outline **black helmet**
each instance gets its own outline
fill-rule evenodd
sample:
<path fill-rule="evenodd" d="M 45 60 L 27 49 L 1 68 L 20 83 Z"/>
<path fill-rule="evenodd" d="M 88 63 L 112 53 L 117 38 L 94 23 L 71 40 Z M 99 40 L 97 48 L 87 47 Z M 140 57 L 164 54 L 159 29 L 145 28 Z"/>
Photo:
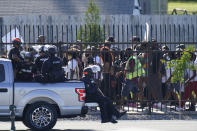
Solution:
<path fill-rule="evenodd" d="M 24 59 L 28 59 L 32 60 L 32 58 L 33 58 L 31 53 L 29 52 L 24 52 L 23 56 L 24 54 Z"/>
<path fill-rule="evenodd" d="M 93 57 L 89 56 L 87 62 L 89 64 L 94 64 L 94 61 Z"/>
<path fill-rule="evenodd" d="M 54 46 L 50 46 L 48 49 L 48 53 L 51 55 L 55 55 L 57 51 L 57 48 Z"/>
<path fill-rule="evenodd" d="M 21 38 L 14 38 L 12 42 L 14 47 L 17 45 L 19 45 L 19 47 L 22 43 L 20 39 Z"/>
<path fill-rule="evenodd" d="M 40 52 L 44 53 L 48 51 L 48 47 L 47 47 L 44 45 L 43 45 L 39 48 L 39 52 Z"/>
<path fill-rule="evenodd" d="M 90 67 L 88 67 L 84 69 L 83 73 L 83 77 L 93 78 L 94 74 L 92 68 Z"/>

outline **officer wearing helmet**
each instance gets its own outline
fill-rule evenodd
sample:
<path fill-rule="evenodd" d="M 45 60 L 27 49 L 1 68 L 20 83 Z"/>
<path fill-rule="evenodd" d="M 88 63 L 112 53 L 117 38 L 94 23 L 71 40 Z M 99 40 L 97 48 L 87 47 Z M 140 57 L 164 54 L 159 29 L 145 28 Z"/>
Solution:
<path fill-rule="evenodd" d="M 33 47 L 29 47 L 28 49 L 28 53 L 29 51 L 33 59 L 32 58 L 33 63 L 35 60 L 38 56 L 37 57 L 38 53 Z"/>
<path fill-rule="evenodd" d="M 19 69 L 20 71 L 21 65 L 24 59 L 23 58 L 20 53 L 21 53 L 20 50 L 22 42 L 21 41 L 19 38 L 15 38 L 12 42 L 13 43 L 13 47 L 10 51 L 8 55 L 8 58 L 12 61 L 14 73 L 15 78 L 16 77 L 16 73 L 18 72 Z"/>
<path fill-rule="evenodd" d="M 23 57 L 24 55 L 24 61 L 22 65 L 21 66 L 20 70 L 17 72 L 16 77 L 16 81 L 32 81 L 33 79 L 33 61 L 32 63 L 33 58 L 32 54 L 29 52 L 24 52 Z"/>
<path fill-rule="evenodd" d="M 47 52 L 48 48 L 44 45 L 40 47 L 39 50 L 39 55 L 35 60 L 35 67 L 34 67 L 36 71 L 35 70 L 36 74 L 41 74 L 42 64 L 43 66 L 44 60 L 45 62 L 48 58 L 48 56 Z"/>
<path fill-rule="evenodd" d="M 57 50 L 56 46 L 50 46 L 48 49 L 49 58 L 43 63 L 42 69 L 41 72 L 42 70 L 42 75 L 44 79 L 44 81 L 49 82 L 58 82 L 65 81 L 65 74 L 62 67 L 62 63 L 61 59 L 55 56 L 56 52 L 57 54 Z"/>
<path fill-rule="evenodd" d="M 104 96 L 100 89 L 97 87 L 94 81 L 94 75 L 93 68 L 95 67 L 89 66 L 84 69 L 83 74 L 84 74 L 82 79 L 80 79 L 84 82 L 86 91 L 86 97 L 85 101 L 88 103 L 89 102 L 94 102 L 98 103 L 100 108 L 101 114 L 101 119 L 102 119 L 101 123 L 105 123 L 109 122 L 113 123 L 117 123 L 117 121 L 112 117 L 115 116 L 117 117 L 115 118 L 119 118 L 125 114 L 127 112 L 120 112 L 116 109 L 112 103 L 112 102 L 108 97 Z"/>

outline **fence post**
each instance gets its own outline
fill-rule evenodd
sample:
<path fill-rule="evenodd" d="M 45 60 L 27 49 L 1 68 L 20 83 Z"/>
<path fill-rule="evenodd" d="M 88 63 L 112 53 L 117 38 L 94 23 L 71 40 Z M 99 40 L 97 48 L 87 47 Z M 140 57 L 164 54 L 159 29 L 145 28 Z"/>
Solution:
<path fill-rule="evenodd" d="M 179 119 L 180 121 L 182 119 L 182 115 L 181 117 L 182 114 L 181 105 L 182 103 L 182 101 L 181 98 L 182 100 L 181 93 L 182 84 L 183 86 L 185 85 L 181 83 L 183 82 L 178 83 L 180 84 L 179 93 L 180 96 L 179 101 L 179 110 L 180 108 L 179 113 Z M 184 88 L 185 87 L 183 87 L 183 88 Z"/>
<path fill-rule="evenodd" d="M 15 124 L 15 112 L 16 106 L 14 105 L 10 105 L 9 109 L 10 107 L 10 112 L 11 126 L 11 130 L 9 131 L 16 131 Z"/>

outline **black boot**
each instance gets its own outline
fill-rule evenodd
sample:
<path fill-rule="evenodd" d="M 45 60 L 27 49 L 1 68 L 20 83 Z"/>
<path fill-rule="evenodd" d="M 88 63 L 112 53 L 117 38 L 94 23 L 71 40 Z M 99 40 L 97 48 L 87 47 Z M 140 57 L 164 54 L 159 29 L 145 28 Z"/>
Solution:
<path fill-rule="evenodd" d="M 116 116 L 118 120 L 120 118 L 124 115 L 125 115 L 127 111 L 122 111 L 124 112 L 121 112 Z"/>
<path fill-rule="evenodd" d="M 110 122 L 110 120 L 102 120 L 101 123 L 106 123 Z"/>
<path fill-rule="evenodd" d="M 110 122 L 114 124 L 118 123 L 118 121 L 116 121 L 116 120 L 112 118 L 110 121 Z"/>
<path fill-rule="evenodd" d="M 116 121 L 116 120 L 112 118 L 113 119 L 107 120 L 102 120 L 101 123 L 106 123 L 110 122 L 114 124 L 118 123 L 118 121 Z"/>

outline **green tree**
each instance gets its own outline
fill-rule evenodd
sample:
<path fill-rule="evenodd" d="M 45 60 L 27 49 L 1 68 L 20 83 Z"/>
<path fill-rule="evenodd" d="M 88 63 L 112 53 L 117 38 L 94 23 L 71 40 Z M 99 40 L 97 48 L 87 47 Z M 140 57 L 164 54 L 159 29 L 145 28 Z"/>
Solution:
<path fill-rule="evenodd" d="M 84 42 L 100 42 L 104 40 L 103 31 L 102 27 L 99 25 L 100 21 L 99 9 L 97 5 L 96 5 L 94 0 L 90 0 L 89 2 L 87 11 L 85 12 L 85 16 L 84 21 L 85 19 L 85 25 L 83 27 L 81 26 L 78 32 L 77 39 L 82 40 Z"/>
<path fill-rule="evenodd" d="M 196 70 L 196 66 L 195 65 L 191 63 L 192 55 L 195 51 L 195 48 L 191 46 L 190 46 L 182 52 L 179 53 L 182 53 L 180 58 L 178 58 L 174 60 L 170 61 L 167 63 L 168 67 L 169 68 L 173 68 L 173 70 L 171 80 L 172 83 L 176 83 L 179 82 L 180 86 L 180 87 L 185 85 L 185 78 L 184 80 L 186 70 L 188 69 L 192 70 Z M 181 107 L 181 91 L 179 88 L 179 93 L 177 92 L 178 97 L 179 101 L 179 107 Z"/>
<path fill-rule="evenodd" d="M 192 64 L 191 63 L 192 54 L 195 52 L 195 48 L 190 46 L 191 47 L 189 47 L 183 51 L 181 57 L 174 60 L 168 62 L 168 68 L 172 68 L 175 70 L 172 73 L 171 82 L 174 83 L 180 82 L 183 83 L 184 81 L 185 70 L 187 69 L 194 70 L 197 68 Z"/>

